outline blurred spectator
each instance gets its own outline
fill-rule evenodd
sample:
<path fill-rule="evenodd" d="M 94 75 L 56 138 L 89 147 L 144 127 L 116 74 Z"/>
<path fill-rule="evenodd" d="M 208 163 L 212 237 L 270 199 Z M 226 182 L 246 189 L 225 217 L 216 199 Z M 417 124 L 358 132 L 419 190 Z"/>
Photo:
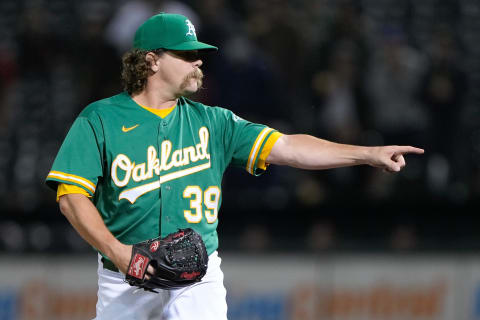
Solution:
<path fill-rule="evenodd" d="M 319 205 L 326 200 L 327 196 L 327 188 L 322 184 L 320 180 L 316 179 L 311 175 L 299 175 L 300 178 L 296 185 L 296 194 L 298 199 L 302 206 L 307 207 L 315 207 Z"/>
<path fill-rule="evenodd" d="M 52 101 L 51 90 L 54 70 L 61 66 L 69 47 L 68 42 L 60 37 L 54 32 L 52 20 L 52 13 L 45 2 L 39 1 L 26 1 L 23 10 L 19 14 L 18 26 L 16 38 L 18 49 L 19 82 L 13 93 L 12 121 L 15 125 L 11 127 L 12 159 L 9 167 L 10 181 L 9 195 L 6 199 L 6 207 L 10 209 L 19 209 L 23 212 L 34 212 L 39 204 L 38 181 L 39 172 L 37 164 L 41 162 L 40 155 L 40 141 L 47 130 L 54 132 L 54 127 L 49 127 L 53 121 L 44 116 L 49 113 Z"/>
<path fill-rule="evenodd" d="M 240 237 L 240 249 L 249 251 L 256 252 L 264 251 L 268 249 L 271 243 L 270 235 L 267 228 L 263 225 L 251 224 L 247 225 Z"/>
<path fill-rule="evenodd" d="M 402 251 L 415 249 L 417 246 L 417 237 L 414 226 L 409 225 L 397 225 L 392 231 L 390 238 L 390 245 L 392 249 Z"/>
<path fill-rule="evenodd" d="M 425 56 L 419 51 L 409 45 L 406 35 L 400 27 L 388 25 L 384 25 L 370 61 L 366 79 L 368 93 L 371 103 L 368 108 L 369 112 L 366 120 L 370 135 L 366 136 L 367 144 L 373 145 L 388 144 L 409 144 L 416 143 L 428 149 L 425 139 L 425 134 L 428 121 L 427 115 L 422 107 L 416 96 L 420 82 L 420 76 L 425 70 L 427 61 Z M 366 191 L 369 198 L 375 201 L 392 201 L 396 197 L 395 193 L 403 176 L 390 176 L 378 171 L 371 171 L 367 180 Z M 398 199 L 399 203 L 406 199 Z M 422 175 L 417 175 L 418 180 Z"/>
<path fill-rule="evenodd" d="M 140 24 L 151 16 L 161 12 L 165 12 L 186 15 L 195 26 L 197 32 L 201 31 L 201 22 L 196 12 L 187 4 L 181 1 L 165 0 L 128 0 L 121 5 L 112 18 L 106 29 L 105 36 L 106 40 L 116 48 L 119 54 L 122 54 L 130 49 L 133 41 L 134 34 Z"/>
<path fill-rule="evenodd" d="M 370 62 L 370 68 L 367 79 L 368 90 L 371 101 L 368 123 L 371 129 L 379 131 L 383 137 L 382 144 L 410 144 L 414 142 L 422 144 L 421 138 L 427 123 L 426 115 L 422 109 L 421 105 L 415 98 L 416 92 L 419 85 L 420 75 L 424 72 L 426 65 L 426 60 L 421 53 L 408 45 L 406 37 L 401 29 L 386 26 L 383 31 L 383 36 Z"/>
<path fill-rule="evenodd" d="M 7 194 L 9 189 L 9 183 L 12 179 L 10 167 L 14 160 L 12 152 L 11 137 L 15 123 L 13 118 L 15 105 L 15 98 L 14 93 L 18 84 L 18 73 L 17 58 L 6 44 L 0 45 L 0 203 L 6 203 Z"/>
<path fill-rule="evenodd" d="M 229 58 L 229 53 L 238 54 L 240 60 L 250 60 L 252 52 L 251 43 L 242 36 L 242 30 L 241 23 L 236 15 L 230 10 L 229 6 L 225 0 L 204 0 L 201 5 L 197 6 L 198 12 L 202 21 L 201 28 L 197 33 L 204 42 L 214 44 L 220 48 L 214 55 L 207 54 L 202 57 L 204 64 L 201 68 L 205 70 L 206 75 L 203 86 L 206 90 L 201 91 L 197 94 L 196 99 L 210 105 L 232 105 L 229 94 L 230 90 L 242 91 L 242 87 L 235 89 L 229 89 L 236 85 L 230 81 L 224 81 L 221 77 L 223 74 L 230 79 L 236 79 L 237 74 L 229 74 L 223 71 L 225 65 L 230 63 Z M 234 51 L 227 52 L 228 48 L 232 47 L 228 42 L 243 43 L 241 47 L 235 47 Z M 247 112 L 243 111 L 243 107 L 249 108 L 249 105 L 242 105 L 243 101 L 239 101 L 235 107 L 241 106 L 244 117 Z"/>
<path fill-rule="evenodd" d="M 270 57 L 274 67 L 277 71 L 283 73 L 279 75 L 285 82 L 284 90 L 291 90 L 297 87 L 298 80 L 300 79 L 303 56 L 305 45 L 303 38 L 302 31 L 297 23 L 298 19 L 295 11 L 288 1 L 268 0 L 266 1 L 247 1 L 247 6 L 248 14 L 246 22 L 246 29 L 247 33 L 257 46 Z"/>
<path fill-rule="evenodd" d="M 18 58 L 21 76 L 26 77 L 35 72 L 46 73 L 51 65 L 57 49 L 59 46 L 59 39 L 56 39 L 53 31 L 50 26 L 52 18 L 48 8 L 41 2 L 32 1 L 25 3 L 24 11 L 21 14 L 18 25 L 18 33 L 17 37 L 18 51 Z"/>
<path fill-rule="evenodd" d="M 336 241 L 335 229 L 331 222 L 326 222 L 318 221 L 313 224 L 308 232 L 306 240 L 307 240 L 307 248 L 314 251 L 321 251 L 331 249 L 335 247 Z"/>
<path fill-rule="evenodd" d="M 363 144 L 362 138 L 364 127 L 364 114 L 367 102 L 364 84 L 364 73 L 368 51 L 363 21 L 362 8 L 351 1 L 343 1 L 335 8 L 334 17 L 326 27 L 326 34 L 324 39 L 312 47 L 306 72 L 309 76 L 309 97 L 316 110 L 314 117 L 315 123 L 314 134 L 324 138 L 342 143 Z M 329 194 L 333 196 L 344 192 L 349 193 L 358 186 L 359 178 L 363 173 L 356 168 L 344 168 L 330 171 L 326 175 L 332 187 L 336 187 L 335 191 Z"/>
<path fill-rule="evenodd" d="M 155 12 L 160 2 L 156 0 L 128 0 L 121 5 L 116 11 L 110 22 L 106 28 L 105 34 L 105 38 L 107 42 L 114 46 L 119 54 L 122 54 L 131 48 L 134 34 L 137 29 L 141 24 L 144 21 L 157 12 Z"/>
<path fill-rule="evenodd" d="M 210 43 L 217 44 L 220 46 L 224 44 L 230 37 L 237 35 L 242 32 L 242 25 L 237 14 L 230 9 L 229 3 L 225 0 L 204 0 L 198 7 L 198 12 L 202 20 L 201 27 L 198 32 L 205 43 Z"/>
<path fill-rule="evenodd" d="M 361 7 L 350 1 L 345 1 L 336 9 L 334 18 L 326 28 L 327 32 L 325 40 L 313 48 L 307 70 L 310 75 L 310 84 L 312 101 L 319 111 L 318 116 L 317 133 L 321 136 L 345 143 L 359 143 L 359 138 L 363 129 L 363 111 L 367 102 L 363 84 L 364 70 L 368 53 Z"/>
<path fill-rule="evenodd" d="M 365 195 L 374 203 L 380 203 L 385 201 L 392 197 L 395 191 L 395 183 L 396 177 L 390 174 L 377 170 L 372 170 L 365 182 Z"/>
<path fill-rule="evenodd" d="M 447 183 L 453 179 L 450 172 L 455 171 L 459 173 L 463 171 L 465 163 L 456 156 L 462 149 L 468 147 L 467 140 L 462 137 L 460 120 L 463 110 L 465 97 L 467 90 L 467 83 L 465 74 L 460 65 L 461 57 L 453 32 L 448 27 L 442 26 L 433 34 L 429 48 L 430 63 L 422 78 L 422 83 L 420 94 L 422 100 L 427 108 L 430 121 L 430 127 L 428 133 L 428 148 L 431 155 L 429 162 L 430 168 L 428 177 L 434 192 L 439 191 L 446 191 Z M 438 173 L 443 172 L 436 167 L 443 163 L 445 177 L 438 177 Z M 443 188 L 434 182 L 439 179 L 444 181 Z"/>
<path fill-rule="evenodd" d="M 155 14 L 159 12 L 166 12 L 176 14 L 181 14 L 189 18 L 189 19 L 195 27 L 197 33 L 202 30 L 202 22 L 196 11 L 192 9 L 189 5 L 182 1 L 170 0 L 162 0 L 164 1 L 159 0 L 159 5 L 157 9 L 154 13 Z"/>
<path fill-rule="evenodd" d="M 331 53 L 329 64 L 326 70 L 317 72 L 314 76 L 312 80 L 313 95 L 320 104 L 320 111 L 318 117 L 318 125 L 320 132 L 324 132 L 326 137 L 344 143 L 358 143 L 362 130 L 362 126 L 359 113 L 359 108 L 361 108 L 363 95 L 359 86 L 357 69 L 358 63 L 355 59 L 355 50 L 352 43 L 347 41 L 341 41 L 335 45 Z"/>
<path fill-rule="evenodd" d="M 0 45 L 0 133 L 3 135 L 7 135 L 7 131 L 11 122 L 11 106 L 12 108 L 11 99 L 11 91 L 13 87 L 16 83 L 18 76 L 18 66 L 16 61 L 17 57 L 13 53 L 11 49 L 6 45 Z"/>
<path fill-rule="evenodd" d="M 73 57 L 75 61 L 74 65 L 76 69 L 75 73 L 78 75 L 78 82 L 79 109 L 77 113 L 87 105 L 92 102 L 120 92 L 122 90 L 120 82 L 120 69 L 121 61 L 120 56 L 113 46 L 103 39 L 107 22 L 109 17 L 105 7 L 98 5 L 98 2 L 90 2 L 84 4 L 82 11 L 86 12 L 80 16 L 79 35 L 75 45 Z"/>
<path fill-rule="evenodd" d="M 247 38 L 240 35 L 236 35 L 220 46 L 222 51 L 219 56 L 212 59 L 213 65 L 207 68 L 213 72 L 216 79 L 215 87 L 219 90 L 219 99 L 218 104 L 229 108 L 242 117 L 255 122 L 268 122 L 283 115 L 282 109 L 287 102 L 283 100 L 284 94 L 280 92 L 281 86 L 276 77 L 275 70 L 268 60 L 268 57 L 262 52 Z"/>

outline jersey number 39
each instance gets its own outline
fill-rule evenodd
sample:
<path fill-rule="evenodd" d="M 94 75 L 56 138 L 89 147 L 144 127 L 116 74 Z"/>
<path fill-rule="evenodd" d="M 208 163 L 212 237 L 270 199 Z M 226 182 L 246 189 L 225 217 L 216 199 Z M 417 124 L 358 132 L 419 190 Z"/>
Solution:
<path fill-rule="evenodd" d="M 217 219 L 218 215 L 218 211 L 220 196 L 220 189 L 216 186 L 210 186 L 204 191 L 198 186 L 187 186 L 183 193 L 183 198 L 190 198 L 190 210 L 184 210 L 184 216 L 186 220 L 190 223 L 199 223 L 202 219 L 204 214 L 206 219 L 208 223 L 214 223 Z M 204 211 L 203 206 L 207 207 Z"/>

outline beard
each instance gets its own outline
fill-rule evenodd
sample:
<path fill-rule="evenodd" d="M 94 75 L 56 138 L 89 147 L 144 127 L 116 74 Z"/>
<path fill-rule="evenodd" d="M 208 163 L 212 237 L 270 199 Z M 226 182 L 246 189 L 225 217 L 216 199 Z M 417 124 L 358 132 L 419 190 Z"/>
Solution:
<path fill-rule="evenodd" d="M 202 80 L 204 76 L 203 73 L 200 68 L 196 68 L 195 70 L 185 76 L 179 88 L 183 91 L 187 88 L 192 80 L 195 80 L 197 83 L 197 90 L 201 88 L 203 82 Z"/>

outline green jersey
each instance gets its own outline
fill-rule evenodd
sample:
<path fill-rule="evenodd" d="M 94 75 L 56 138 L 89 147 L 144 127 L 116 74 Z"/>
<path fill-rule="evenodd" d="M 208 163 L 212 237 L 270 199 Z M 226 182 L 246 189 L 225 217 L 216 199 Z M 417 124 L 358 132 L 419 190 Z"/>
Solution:
<path fill-rule="evenodd" d="M 263 172 L 258 166 L 260 155 L 268 139 L 276 131 L 263 125 L 251 123 L 237 116 L 229 110 L 217 107 L 211 107 L 180 97 L 175 109 L 163 119 L 136 104 L 126 92 L 115 96 L 92 103 L 75 120 L 58 153 L 46 181 L 55 191 L 59 183 L 72 184 L 81 187 L 91 194 L 93 202 L 100 213 L 107 227 L 117 239 L 126 244 L 132 244 L 159 236 L 164 236 L 181 228 L 191 227 L 201 234 L 210 255 L 218 246 L 217 226 L 219 209 L 222 201 L 221 182 L 224 171 L 230 164 L 243 167 L 251 174 L 257 175 Z"/>

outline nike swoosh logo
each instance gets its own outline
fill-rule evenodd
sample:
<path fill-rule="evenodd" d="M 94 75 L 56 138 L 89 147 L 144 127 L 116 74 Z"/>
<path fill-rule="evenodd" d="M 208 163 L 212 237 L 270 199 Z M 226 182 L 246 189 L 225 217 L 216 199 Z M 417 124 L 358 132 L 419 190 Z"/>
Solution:
<path fill-rule="evenodd" d="M 122 126 L 122 131 L 124 132 L 128 132 L 138 127 L 140 125 L 138 124 L 136 125 L 135 125 L 131 127 L 127 128 L 124 126 Z"/>

